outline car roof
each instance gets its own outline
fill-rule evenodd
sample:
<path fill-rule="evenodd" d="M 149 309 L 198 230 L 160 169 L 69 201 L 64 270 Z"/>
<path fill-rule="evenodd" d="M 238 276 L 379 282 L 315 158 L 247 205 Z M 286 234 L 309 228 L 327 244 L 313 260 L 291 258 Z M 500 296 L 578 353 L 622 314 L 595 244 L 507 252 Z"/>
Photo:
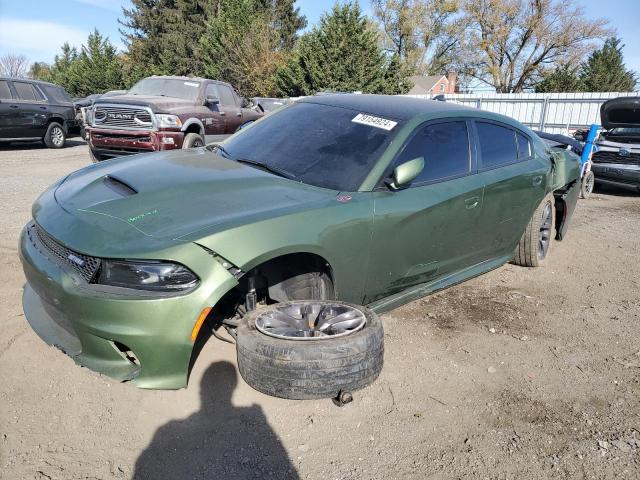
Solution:
<path fill-rule="evenodd" d="M 63 88 L 59 85 L 44 81 L 31 79 L 27 78 L 7 77 L 0 77 L 0 81 L 15 81 L 31 83 L 50 86 L 61 88 Z"/>
<path fill-rule="evenodd" d="M 404 96 L 365 94 L 336 94 L 334 95 L 322 95 L 303 98 L 298 102 L 313 103 L 350 109 L 367 113 L 372 115 L 399 120 L 408 120 L 420 115 L 455 111 L 468 114 L 472 116 L 478 116 L 478 109 L 445 102 Z"/>
<path fill-rule="evenodd" d="M 161 78 L 173 80 L 199 81 L 200 82 L 208 81 L 226 85 L 230 85 L 228 82 L 200 77 L 176 76 L 151 75 L 153 76 L 145 77 L 146 78 Z M 145 78 L 141 79 L 142 80 Z"/>

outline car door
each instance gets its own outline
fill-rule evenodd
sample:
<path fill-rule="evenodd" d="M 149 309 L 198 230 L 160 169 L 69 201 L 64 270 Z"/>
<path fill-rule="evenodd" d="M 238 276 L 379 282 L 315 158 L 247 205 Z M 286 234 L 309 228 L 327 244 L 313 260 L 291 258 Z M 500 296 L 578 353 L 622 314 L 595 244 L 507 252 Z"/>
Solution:
<path fill-rule="evenodd" d="M 220 103 L 216 104 L 206 104 L 201 107 L 202 113 L 200 116 L 205 130 L 205 143 L 219 141 L 226 138 L 226 112 L 223 108 Z M 215 97 L 220 98 L 220 94 L 218 89 L 218 85 L 214 83 L 210 83 L 206 85 L 205 92 L 205 99 L 212 96 Z"/>
<path fill-rule="evenodd" d="M 430 122 L 418 127 L 402 148 L 391 168 L 418 157 L 423 157 L 425 162 L 424 170 L 408 187 L 400 190 L 381 188 L 374 192 L 374 217 L 371 260 L 367 277 L 366 303 L 401 291 L 413 285 L 420 284 L 451 273 L 478 262 L 478 249 L 475 236 L 479 226 L 483 201 L 483 182 L 475 173 L 476 163 L 471 133 L 471 122 L 465 119 L 450 119 L 442 121 Z"/>
<path fill-rule="evenodd" d="M 482 217 L 483 232 L 478 238 L 485 250 L 484 254 L 487 259 L 512 254 L 533 213 L 544 197 L 546 186 L 546 179 L 550 170 L 550 163 L 535 157 L 531 141 L 527 134 L 512 127 L 498 122 L 477 119 L 474 124 L 477 141 L 479 175 L 485 184 Z"/>
<path fill-rule="evenodd" d="M 220 96 L 221 109 L 226 114 L 226 134 L 234 134 L 242 122 L 242 113 L 239 101 L 234 94 L 231 88 L 227 85 L 219 84 L 218 89 Z"/>
<path fill-rule="evenodd" d="M 17 134 L 15 119 L 19 114 L 18 109 L 18 104 L 14 102 L 13 95 L 9 85 L 9 82 L 5 80 L 0 80 L 0 138 L 5 139 L 12 138 L 16 138 Z"/>
<path fill-rule="evenodd" d="M 29 82 L 17 81 L 12 81 L 17 97 L 18 113 L 16 125 L 16 136 L 22 138 L 38 138 L 43 137 L 46 132 L 46 127 L 49 108 L 42 93 Z"/>

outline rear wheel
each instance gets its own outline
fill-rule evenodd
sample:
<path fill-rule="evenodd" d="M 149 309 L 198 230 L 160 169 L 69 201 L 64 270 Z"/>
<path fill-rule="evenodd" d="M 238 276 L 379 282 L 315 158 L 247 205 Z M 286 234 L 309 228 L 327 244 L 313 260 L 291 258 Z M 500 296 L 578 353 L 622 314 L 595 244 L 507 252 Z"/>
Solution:
<path fill-rule="evenodd" d="M 518 265 L 529 267 L 537 267 L 542 265 L 547 257 L 554 234 L 555 216 L 555 204 L 553 194 L 549 194 L 544 199 L 534 213 L 516 249 L 514 256 L 514 263 Z"/>
<path fill-rule="evenodd" d="M 589 170 L 591 171 L 585 172 L 581 182 L 581 186 L 580 197 L 584 199 L 589 198 L 593 191 L 595 183 L 595 177 L 593 171 Z"/>
<path fill-rule="evenodd" d="M 56 122 L 51 122 L 48 127 L 43 140 L 45 144 L 48 148 L 60 148 L 64 147 L 66 140 L 66 134 L 63 128 L 60 124 Z"/>
<path fill-rule="evenodd" d="M 189 133 L 185 136 L 182 147 L 183 149 L 190 148 L 194 148 L 201 147 L 205 146 L 205 142 L 203 137 L 197 133 Z"/>

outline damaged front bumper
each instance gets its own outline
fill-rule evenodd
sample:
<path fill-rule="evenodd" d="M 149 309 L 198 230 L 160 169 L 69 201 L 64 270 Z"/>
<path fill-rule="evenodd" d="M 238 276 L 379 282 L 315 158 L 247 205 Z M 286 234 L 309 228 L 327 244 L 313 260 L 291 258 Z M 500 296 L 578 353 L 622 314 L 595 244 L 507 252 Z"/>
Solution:
<path fill-rule="evenodd" d="M 197 288 L 187 294 L 176 296 L 160 296 L 86 283 L 54 261 L 33 242 L 28 233 L 29 224 L 21 234 L 19 252 L 27 282 L 23 295 L 23 305 L 25 316 L 33 329 L 45 342 L 60 349 L 80 365 L 120 381 L 131 381 L 138 387 L 156 389 L 174 389 L 186 387 L 193 346 L 190 336 L 195 323 L 203 308 L 213 305 L 238 282 L 202 249 L 193 244 L 188 246 L 189 254 L 195 257 L 202 282 Z"/>

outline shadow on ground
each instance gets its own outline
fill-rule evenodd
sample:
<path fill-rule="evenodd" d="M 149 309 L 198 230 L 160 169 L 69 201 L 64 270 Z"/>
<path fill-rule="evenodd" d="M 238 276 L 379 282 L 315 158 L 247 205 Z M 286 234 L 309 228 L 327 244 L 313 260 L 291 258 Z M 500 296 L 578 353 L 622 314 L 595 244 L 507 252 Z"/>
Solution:
<path fill-rule="evenodd" d="M 159 428 L 150 444 L 136 461 L 134 479 L 269 479 L 300 479 L 278 437 L 268 424 L 260 406 L 238 407 L 231 404 L 231 397 L 238 381 L 235 367 L 230 362 L 216 362 L 209 367 L 203 375 L 200 388 L 201 402 L 200 410 L 184 420 L 173 421 Z"/>
<path fill-rule="evenodd" d="M 21 150 L 36 150 L 41 149 L 46 150 L 47 148 L 42 141 L 13 141 L 11 142 L 0 142 L 0 151 Z M 79 137 L 75 137 L 73 138 L 68 138 L 65 143 L 65 148 L 75 147 L 81 145 L 86 145 L 86 142 Z"/>

